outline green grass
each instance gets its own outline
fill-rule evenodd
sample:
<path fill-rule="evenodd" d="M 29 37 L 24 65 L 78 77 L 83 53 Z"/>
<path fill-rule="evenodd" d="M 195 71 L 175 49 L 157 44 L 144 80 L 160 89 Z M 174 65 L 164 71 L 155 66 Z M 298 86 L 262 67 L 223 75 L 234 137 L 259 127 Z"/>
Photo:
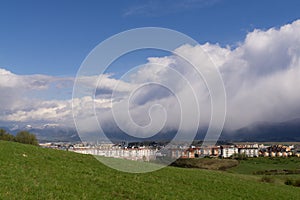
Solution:
<path fill-rule="evenodd" d="M 8 142 L 0 141 L 0 199 L 221 199 L 299 199 L 300 193 L 300 188 L 290 186 L 268 183 L 261 183 L 257 176 L 196 169 L 189 169 L 169 167 L 153 172 L 144 174 L 134 174 L 121 172 L 107 167 L 90 155 L 84 155 L 56 150 L 44 149 L 38 147 Z"/>
<path fill-rule="evenodd" d="M 262 157 L 258 158 L 249 158 L 246 160 L 241 160 L 238 166 L 228 169 L 227 171 L 232 173 L 239 174 L 245 174 L 250 175 L 255 174 L 262 179 L 266 178 L 267 177 L 272 180 L 273 183 L 284 185 L 286 180 L 288 179 L 293 181 L 300 180 L 300 174 L 289 174 L 283 175 L 279 173 L 277 174 L 272 173 L 272 175 L 268 175 L 271 169 L 272 170 L 285 170 L 295 170 L 300 169 L 300 158 L 295 157 L 287 158 L 281 158 L 283 157 L 275 158 L 267 158 Z"/>
<path fill-rule="evenodd" d="M 165 165 L 149 162 L 138 161 L 134 161 L 123 159 L 118 159 L 109 157 L 99 156 L 95 156 L 100 162 L 114 169 L 125 172 L 134 173 L 143 173 L 155 171 L 161 169 L 165 167 Z"/>
<path fill-rule="evenodd" d="M 269 170 L 285 170 L 283 169 L 291 170 L 300 169 L 300 158 L 295 157 L 287 158 L 277 157 L 279 158 L 268 158 L 261 157 L 257 158 L 249 158 L 246 160 L 241 160 L 238 166 L 230 169 L 228 171 L 235 173 L 244 174 L 254 174 L 255 172 Z"/>

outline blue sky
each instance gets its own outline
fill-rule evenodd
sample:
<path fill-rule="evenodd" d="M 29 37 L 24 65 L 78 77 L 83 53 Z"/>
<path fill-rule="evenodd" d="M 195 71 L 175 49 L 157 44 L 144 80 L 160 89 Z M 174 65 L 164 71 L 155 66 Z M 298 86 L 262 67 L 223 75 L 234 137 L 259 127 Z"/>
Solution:
<path fill-rule="evenodd" d="M 9 0 L 0 0 L 0 126 L 11 126 L 31 124 L 41 125 L 48 123 L 74 127 L 73 116 L 74 112 L 78 114 L 83 126 L 95 131 L 96 123 L 92 124 L 90 118 L 93 114 L 85 112 L 86 109 L 93 109 L 92 103 L 96 103 L 107 128 L 115 127 L 115 119 L 112 110 L 119 102 L 124 102 L 135 93 L 133 102 L 143 102 L 143 105 L 132 105 L 132 116 L 139 124 L 147 124 L 150 118 L 149 113 L 153 111 L 155 129 L 159 127 L 164 120 L 161 108 L 152 109 L 151 105 L 162 105 L 170 115 L 166 124 L 166 129 L 173 130 L 178 126 L 179 107 L 176 103 L 177 95 L 182 95 L 188 103 L 191 99 L 191 94 L 186 93 L 191 86 L 198 100 L 196 105 L 188 104 L 188 111 L 195 111 L 196 106 L 202 107 L 201 114 L 206 126 L 211 118 L 210 107 L 210 94 L 200 75 L 175 55 L 157 50 L 144 50 L 129 53 L 117 59 L 102 77 L 103 81 L 97 85 L 98 75 L 85 77 L 80 82 L 84 88 L 99 92 L 97 102 L 93 99 L 95 91 L 72 100 L 73 83 L 76 73 L 84 59 L 99 43 L 116 34 L 130 29 L 144 27 L 162 27 L 172 29 L 183 33 L 198 41 L 200 45 L 181 45 L 175 51 L 196 62 L 199 67 L 210 62 L 200 56 L 203 50 L 209 55 L 223 80 L 227 98 L 226 127 L 233 129 L 244 127 L 261 121 L 280 122 L 300 117 L 300 95 L 299 91 L 300 57 L 300 1 L 296 0 L 285 1 L 267 0 L 263 1 L 219 0 L 169 0 L 157 1 L 153 0 L 137 1 L 62 0 L 58 1 L 32 0 L 21 1 Z M 174 95 L 161 95 L 165 90 L 161 87 L 142 87 L 146 81 L 163 83 L 175 90 Z M 128 121 L 129 117 L 124 115 L 122 105 L 118 116 L 125 117 L 119 120 L 129 129 L 135 130 Z M 132 71 L 132 75 L 120 80 L 122 74 L 141 64 L 147 64 Z M 174 78 L 174 70 L 185 78 L 181 80 Z M 192 119 L 183 125 L 187 128 L 196 128 L 190 124 Z M 190 112 L 187 112 L 185 117 L 190 118 Z M 110 96 L 116 90 L 116 96 Z M 209 72 L 215 68 L 207 68 Z"/>
<path fill-rule="evenodd" d="M 299 18 L 300 2 L 296 0 L 286 1 L 277 1 L 269 0 L 265 1 L 215 0 L 211 1 L 199 0 L 190 0 L 138 1 L 134 0 L 130 1 L 95 1 L 91 0 L 87 1 L 47 1 L 43 0 L 39 1 L 26 0 L 28 1 L 2 0 L 0 4 L 0 67 L 18 74 L 43 74 L 59 76 L 74 76 L 81 63 L 87 54 L 99 43 L 109 37 L 119 32 L 138 27 L 155 26 L 169 28 L 185 33 L 201 43 L 218 43 L 223 46 L 228 45 L 233 45 L 243 40 L 246 34 L 256 28 L 267 29 L 271 27 L 278 27 Z"/>

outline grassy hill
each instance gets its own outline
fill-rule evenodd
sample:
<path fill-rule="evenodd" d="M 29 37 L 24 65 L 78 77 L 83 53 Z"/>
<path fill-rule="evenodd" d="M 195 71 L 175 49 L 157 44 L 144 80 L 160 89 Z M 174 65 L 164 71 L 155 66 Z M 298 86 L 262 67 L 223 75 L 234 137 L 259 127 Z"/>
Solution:
<path fill-rule="evenodd" d="M 249 175 L 197 169 L 186 169 L 182 168 L 168 167 L 158 171 L 144 174 L 133 174 L 116 171 L 105 166 L 98 161 L 92 156 L 41 148 L 33 146 L 15 143 L 0 141 L 0 199 L 299 199 L 300 193 L 300 188 L 279 184 L 262 183 L 257 176 Z"/>

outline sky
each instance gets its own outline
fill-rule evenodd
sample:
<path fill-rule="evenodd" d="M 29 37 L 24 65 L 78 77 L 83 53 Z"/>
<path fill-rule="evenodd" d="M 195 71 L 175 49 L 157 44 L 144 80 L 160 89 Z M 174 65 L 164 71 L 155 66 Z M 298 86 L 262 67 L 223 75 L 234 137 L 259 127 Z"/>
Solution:
<path fill-rule="evenodd" d="M 82 96 L 72 101 L 72 94 L 75 77 L 84 59 L 99 43 L 116 34 L 131 29 L 145 27 L 159 27 L 171 29 L 184 33 L 200 44 L 193 46 L 184 45 L 173 50 L 192 60 L 197 65 L 209 62 L 200 56 L 204 51 L 208 54 L 219 71 L 223 81 L 227 99 L 226 110 L 225 128 L 236 129 L 262 121 L 278 122 L 300 117 L 299 94 L 300 50 L 300 24 L 300 1 L 270 1 L 207 0 L 121 1 L 78 1 L 45 1 L 28 1 L 2 0 L 0 4 L 0 104 L 0 126 L 21 126 L 28 124 L 39 126 L 46 124 L 74 127 L 73 114 L 79 118 L 82 130 L 95 131 L 97 126 L 89 117 L 91 113 L 81 112 L 84 107 L 93 108 L 93 95 Z M 176 95 L 182 97 L 181 101 L 189 101 L 188 87 L 184 81 L 174 78 L 174 70 L 186 78 L 193 89 L 198 100 L 197 106 L 201 107 L 201 125 L 206 126 L 211 118 L 211 96 L 202 78 L 197 76 L 187 63 L 176 55 L 158 50 L 145 50 L 140 52 L 133 52 L 115 61 L 102 77 L 102 85 L 97 85 L 97 76 L 82 77 L 82 86 L 96 88 L 96 109 L 98 118 L 105 129 L 116 128 L 117 125 L 128 132 L 141 133 L 144 137 L 151 130 L 159 131 L 162 127 L 166 130 L 177 130 L 180 118 L 189 118 L 189 112 L 183 114 L 176 108 L 180 107 Z M 134 90 L 143 84 L 145 80 L 164 84 L 173 88 L 171 93 L 166 87 L 148 86 L 141 90 Z M 118 104 L 128 98 L 134 92 L 131 108 L 125 109 Z M 119 79 L 133 67 L 144 64 L 124 80 Z M 193 125 L 188 121 L 182 128 L 188 132 Z M 124 114 L 124 110 L 129 110 L 134 121 L 128 121 L 128 116 Z M 132 125 L 136 123 L 141 126 L 151 125 L 147 128 L 140 129 Z M 184 109 L 192 111 L 196 106 L 192 104 Z M 113 115 L 115 105 L 117 115 Z M 117 116 L 123 116 L 115 122 Z M 166 120 L 165 115 L 169 116 Z"/>
<path fill-rule="evenodd" d="M 280 26 L 298 19 L 300 4 L 297 0 L 285 2 L 279 1 L 238 1 L 214 0 L 210 1 L 202 0 L 194 0 L 134 1 L 97 1 L 91 0 L 87 2 L 78 0 L 72 1 L 48 1 L 44 0 L 10 1 L 2 0 L 0 8 L 0 22 L 1 26 L 0 39 L 0 66 L 18 74 L 45 74 L 58 76 L 75 75 L 82 61 L 91 50 L 102 41 L 115 34 L 133 28 L 154 26 L 173 29 L 184 33 L 190 36 L 200 43 L 218 43 L 223 46 L 236 44 L 244 39 L 246 34 L 256 28 L 265 29 Z"/>

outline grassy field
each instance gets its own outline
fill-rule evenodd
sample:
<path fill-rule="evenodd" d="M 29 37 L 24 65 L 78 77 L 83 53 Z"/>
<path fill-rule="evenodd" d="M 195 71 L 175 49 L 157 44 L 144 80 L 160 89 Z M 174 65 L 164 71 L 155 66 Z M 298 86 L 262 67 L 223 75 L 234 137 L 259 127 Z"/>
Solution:
<path fill-rule="evenodd" d="M 280 157 L 276 158 L 268 158 L 261 157 L 257 158 L 249 158 L 246 160 L 241 160 L 238 166 L 234 167 L 229 170 L 228 171 L 241 174 L 255 174 L 255 172 L 267 170 L 277 170 L 290 169 L 288 170 L 300 169 L 300 158 L 295 157 L 287 158 Z"/>
<path fill-rule="evenodd" d="M 221 199 L 299 199 L 300 193 L 300 188 L 278 184 L 262 183 L 258 177 L 246 173 L 242 174 L 232 171 L 231 173 L 198 169 L 188 169 L 172 167 L 168 167 L 154 172 L 143 174 L 134 174 L 126 173 L 111 169 L 103 165 L 92 156 L 42 148 L 20 144 L 0 141 L 0 199 Z M 237 166 L 234 170 L 238 170 Z"/>
<path fill-rule="evenodd" d="M 284 184 L 287 179 L 294 180 L 300 180 L 300 176 L 299 172 L 300 166 L 300 158 L 295 157 L 289 158 L 265 158 L 259 157 L 261 158 L 249 158 L 246 160 L 241 160 L 238 166 L 229 169 L 226 171 L 237 174 L 256 175 L 259 177 L 266 177 L 266 176 L 273 180 L 271 181 L 278 184 Z M 299 174 L 281 174 L 285 172 L 286 171 L 291 171 L 291 172 L 295 171 Z"/>

